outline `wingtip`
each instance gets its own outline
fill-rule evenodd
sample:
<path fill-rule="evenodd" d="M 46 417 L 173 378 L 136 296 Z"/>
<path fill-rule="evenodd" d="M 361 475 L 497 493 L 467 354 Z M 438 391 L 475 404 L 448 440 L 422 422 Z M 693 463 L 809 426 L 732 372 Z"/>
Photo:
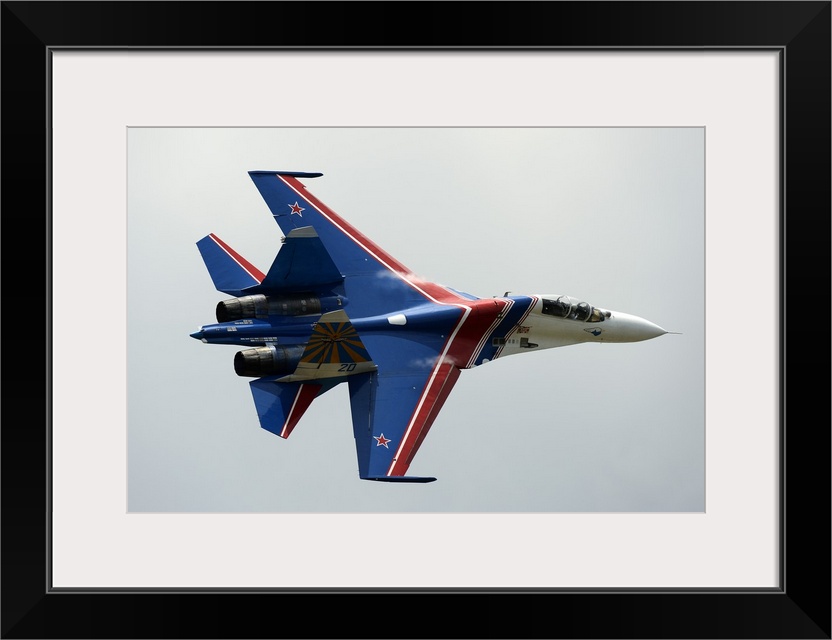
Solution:
<path fill-rule="evenodd" d="M 323 173 L 319 172 L 310 172 L 288 171 L 273 171 L 255 170 L 253 171 L 248 171 L 249 176 L 262 175 L 281 175 L 302 178 L 314 178 L 323 176 Z"/>
<path fill-rule="evenodd" d="M 384 482 L 417 483 L 427 483 L 436 481 L 438 479 L 434 477 L 401 476 L 367 476 L 360 479 Z"/>

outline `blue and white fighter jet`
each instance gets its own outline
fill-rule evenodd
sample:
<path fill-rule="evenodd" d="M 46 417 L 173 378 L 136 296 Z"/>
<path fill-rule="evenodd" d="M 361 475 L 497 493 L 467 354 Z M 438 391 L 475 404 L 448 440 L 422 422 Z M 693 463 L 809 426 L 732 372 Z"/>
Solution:
<path fill-rule="evenodd" d="M 319 177 L 323 174 L 287 171 L 249 171 L 250 176 L 283 233 L 282 246 L 265 275 L 213 233 L 196 242 L 216 289 L 232 297 L 217 304 L 216 323 L 201 326 L 191 337 L 212 344 L 232 344 L 247 347 L 234 355 L 236 375 L 252 378 L 250 385 L 261 427 L 286 439 L 314 399 L 340 383 L 348 383 L 360 479 L 392 482 L 432 482 L 436 478 L 407 475 L 408 468 L 463 369 L 468 369 L 508 355 L 589 342 L 634 342 L 652 339 L 668 332 L 643 318 L 598 307 L 566 295 L 527 295 L 480 298 L 420 278 L 306 190 L 300 179 Z"/>

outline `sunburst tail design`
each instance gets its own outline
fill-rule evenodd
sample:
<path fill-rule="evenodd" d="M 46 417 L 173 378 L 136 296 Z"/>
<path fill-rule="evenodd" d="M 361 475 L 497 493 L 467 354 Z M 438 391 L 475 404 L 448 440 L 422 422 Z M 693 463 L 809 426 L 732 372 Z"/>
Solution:
<path fill-rule="evenodd" d="M 356 330 L 349 321 L 323 321 L 323 317 L 315 327 L 301 359 L 302 363 L 321 365 L 326 364 L 351 363 L 368 362 L 370 357 Z"/>

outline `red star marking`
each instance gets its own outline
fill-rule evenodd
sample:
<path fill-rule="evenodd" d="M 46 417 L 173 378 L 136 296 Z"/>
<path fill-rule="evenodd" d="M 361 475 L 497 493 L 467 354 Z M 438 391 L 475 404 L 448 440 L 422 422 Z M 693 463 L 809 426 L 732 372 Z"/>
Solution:
<path fill-rule="evenodd" d="M 306 209 L 299 206 L 297 201 L 293 204 L 289 204 L 291 211 L 290 215 L 292 214 L 296 214 L 302 217 L 302 213 L 301 212 Z"/>
<path fill-rule="evenodd" d="M 384 437 L 383 433 L 379 436 L 373 436 L 377 441 L 377 446 L 384 446 L 385 448 L 389 448 L 387 445 L 391 440 Z"/>

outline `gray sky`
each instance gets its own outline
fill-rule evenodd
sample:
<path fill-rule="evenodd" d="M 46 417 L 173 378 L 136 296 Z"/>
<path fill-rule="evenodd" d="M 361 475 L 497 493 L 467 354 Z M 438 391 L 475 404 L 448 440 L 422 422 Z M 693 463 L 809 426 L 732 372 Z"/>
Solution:
<path fill-rule="evenodd" d="M 128 510 L 135 512 L 698 512 L 704 510 L 704 129 L 416 128 L 131 128 L 128 134 Z M 346 384 L 317 399 L 287 441 L 260 429 L 247 379 L 233 373 L 233 355 L 240 347 L 202 344 L 187 335 L 201 324 L 213 322 L 216 303 L 229 296 L 216 291 L 194 243 L 212 231 L 265 272 L 279 247 L 281 234 L 246 171 L 273 170 L 323 171 L 323 177 L 304 181 L 311 192 L 406 265 L 424 277 L 478 295 L 564 293 L 607 308 L 643 316 L 675 334 L 636 344 L 578 345 L 504 358 L 463 373 L 408 472 L 439 479 L 423 486 L 359 481 Z"/>

